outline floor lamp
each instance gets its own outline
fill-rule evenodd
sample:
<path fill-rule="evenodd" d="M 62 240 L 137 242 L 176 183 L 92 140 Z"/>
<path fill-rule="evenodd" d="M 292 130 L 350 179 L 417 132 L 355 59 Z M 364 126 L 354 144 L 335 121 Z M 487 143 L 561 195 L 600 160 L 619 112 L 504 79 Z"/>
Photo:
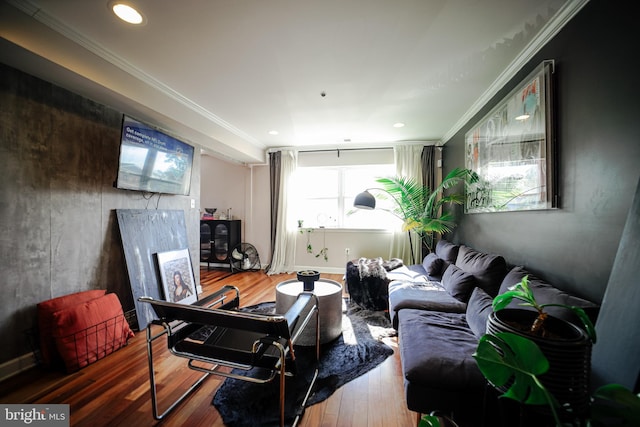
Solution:
<path fill-rule="evenodd" d="M 374 190 L 383 192 L 389 195 L 393 199 L 400 209 L 404 212 L 402 206 L 399 202 L 396 197 L 386 190 L 379 188 L 369 188 L 362 192 L 357 195 L 354 201 L 354 207 L 359 209 L 372 210 L 376 208 L 376 200 L 374 196 L 368 190 Z M 410 244 L 411 255 L 411 259 L 412 265 L 416 263 L 410 230 L 407 231 Z M 397 216 L 394 212 L 385 209 L 386 211 L 391 213 Z M 400 219 L 404 221 L 404 218 L 400 218 Z"/>

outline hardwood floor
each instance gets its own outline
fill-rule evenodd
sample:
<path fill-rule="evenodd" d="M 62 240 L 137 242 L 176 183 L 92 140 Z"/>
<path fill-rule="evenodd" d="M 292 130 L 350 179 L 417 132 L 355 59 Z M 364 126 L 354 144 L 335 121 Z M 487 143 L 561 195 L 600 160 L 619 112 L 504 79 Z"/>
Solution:
<path fill-rule="evenodd" d="M 166 426 L 223 426 L 220 416 L 211 403 L 214 393 L 224 378 L 211 376 L 190 397 L 158 424 L 152 417 L 148 372 L 145 331 L 136 333 L 127 346 L 76 373 L 67 375 L 35 368 L 0 383 L 0 403 L 65 403 L 70 405 L 71 426 L 134 426 L 141 427 L 159 424 Z M 386 338 L 396 352 L 378 367 L 338 389 L 330 398 L 307 409 L 299 425 L 304 427 L 331 426 L 403 427 L 416 425 L 416 414 L 407 410 L 404 399 L 401 367 L 396 338 Z M 201 272 L 203 295 L 211 293 L 224 284 L 236 285 L 241 291 L 241 305 L 245 306 L 264 301 L 275 301 L 275 284 L 294 277 L 290 275 L 268 276 L 262 272 L 229 273 L 221 270 L 207 271 L 205 267 Z M 160 339 L 154 347 L 160 395 L 167 397 L 181 394 L 199 374 L 187 368 L 185 360 L 170 355 L 166 349 L 166 340 Z M 342 275 L 323 273 L 322 277 L 342 282 Z M 159 404 L 164 407 L 163 398 Z"/>

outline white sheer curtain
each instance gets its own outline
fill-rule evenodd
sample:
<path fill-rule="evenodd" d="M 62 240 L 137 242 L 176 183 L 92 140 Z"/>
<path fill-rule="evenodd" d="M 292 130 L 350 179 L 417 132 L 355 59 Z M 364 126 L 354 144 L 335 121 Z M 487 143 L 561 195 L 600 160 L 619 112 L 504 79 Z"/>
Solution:
<path fill-rule="evenodd" d="M 396 168 L 396 175 L 412 179 L 421 184 L 422 184 L 422 164 L 421 160 L 423 145 L 407 145 L 394 147 L 394 156 Z M 417 263 L 421 263 L 421 244 L 419 238 L 415 233 L 411 232 L 411 237 L 415 259 L 416 260 L 412 260 L 411 253 L 411 248 L 407 231 L 397 230 L 394 233 L 390 250 L 389 258 L 399 258 L 403 260 L 405 264 Z"/>
<path fill-rule="evenodd" d="M 297 155 L 295 151 L 289 150 L 283 150 L 281 153 L 281 168 L 278 207 L 278 212 L 276 228 L 275 246 L 269 270 L 267 274 L 271 274 L 289 273 L 294 271 L 297 230 L 295 221 L 290 213 L 290 190 L 292 186 L 291 178 L 296 169 L 297 163 Z"/>

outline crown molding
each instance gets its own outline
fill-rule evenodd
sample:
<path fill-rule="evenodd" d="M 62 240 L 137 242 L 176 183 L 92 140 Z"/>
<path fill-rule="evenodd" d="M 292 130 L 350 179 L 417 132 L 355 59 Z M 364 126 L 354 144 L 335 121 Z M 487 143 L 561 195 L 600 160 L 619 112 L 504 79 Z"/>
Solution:
<path fill-rule="evenodd" d="M 518 56 L 509 65 L 474 103 L 467 111 L 442 138 L 442 144 L 444 144 L 466 125 L 516 74 L 519 71 L 556 35 L 590 0 L 571 0 L 565 4 L 541 30 L 534 39 L 532 39 Z"/>
<path fill-rule="evenodd" d="M 261 142 L 216 115 L 184 95 L 158 80 L 109 50 L 97 42 L 82 35 L 27 0 L 6 0 L 6 2 L 58 33 L 142 82 L 148 85 L 164 95 L 244 140 L 257 146 L 262 146 Z"/>

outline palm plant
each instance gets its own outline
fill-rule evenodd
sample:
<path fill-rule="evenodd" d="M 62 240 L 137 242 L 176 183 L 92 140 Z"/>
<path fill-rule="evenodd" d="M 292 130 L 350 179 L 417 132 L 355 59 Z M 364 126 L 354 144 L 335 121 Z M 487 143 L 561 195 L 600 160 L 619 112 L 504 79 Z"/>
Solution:
<path fill-rule="evenodd" d="M 445 204 L 455 204 L 459 205 L 464 203 L 464 193 L 457 192 L 444 194 L 444 190 L 449 189 L 461 183 L 472 183 L 478 180 L 477 174 L 468 169 L 456 168 L 451 171 L 433 191 L 427 187 L 420 184 L 413 179 L 397 176 L 376 179 L 383 189 L 395 199 L 396 204 L 391 211 L 395 215 L 403 220 L 403 231 L 414 231 L 420 238 L 423 245 L 431 252 L 433 251 L 434 233 L 443 234 L 449 232 L 456 226 L 453 213 L 442 209 Z"/>

